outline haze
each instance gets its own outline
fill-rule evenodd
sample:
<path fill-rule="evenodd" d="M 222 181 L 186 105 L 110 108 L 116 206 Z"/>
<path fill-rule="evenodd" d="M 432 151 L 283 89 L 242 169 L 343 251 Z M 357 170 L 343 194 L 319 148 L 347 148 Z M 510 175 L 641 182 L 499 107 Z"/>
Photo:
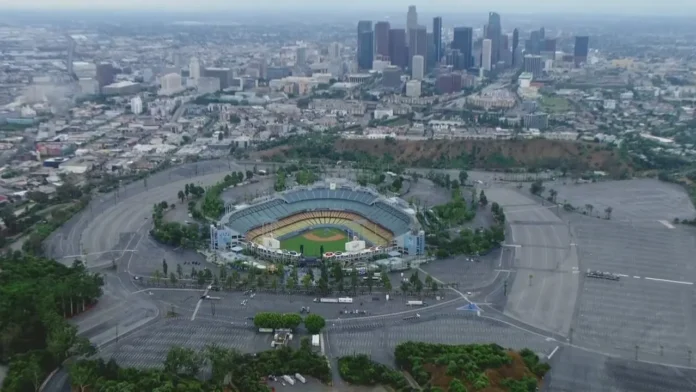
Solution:
<path fill-rule="evenodd" d="M 655 14 L 696 14 L 696 2 L 689 0 L 668 0 L 657 2 L 649 0 L 542 0 L 523 2 L 516 0 L 491 0 L 484 3 L 467 0 L 385 0 L 377 2 L 370 0 L 353 0 L 349 2 L 328 2 L 324 0 L 297 0 L 290 2 L 275 0 L 236 1 L 224 0 L 200 0 L 193 2 L 174 2 L 167 0 L 152 0 L 145 2 L 138 0 L 31 0 L 20 2 L 13 0 L 0 0 L 0 9 L 65 10 L 79 9 L 84 10 L 156 10 L 179 11 L 280 11 L 295 10 L 299 12 L 316 11 L 324 12 L 329 11 L 343 12 L 348 11 L 392 11 L 403 9 L 412 4 L 427 12 L 480 12 L 495 10 L 504 13 L 553 13 L 557 12 L 580 13 Z"/>

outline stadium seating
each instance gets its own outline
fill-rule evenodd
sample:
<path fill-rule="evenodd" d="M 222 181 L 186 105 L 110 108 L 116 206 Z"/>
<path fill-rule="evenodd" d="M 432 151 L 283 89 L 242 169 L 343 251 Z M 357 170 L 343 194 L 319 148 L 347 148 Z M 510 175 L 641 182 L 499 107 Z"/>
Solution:
<path fill-rule="evenodd" d="M 332 189 L 324 187 L 315 187 L 290 190 L 272 199 L 235 211 L 230 216 L 226 226 L 239 233 L 245 233 L 248 240 L 254 241 L 271 232 L 278 237 L 313 226 L 330 225 L 341 226 L 360 234 L 365 240 L 380 245 L 390 243 L 394 237 L 405 233 L 410 229 L 412 222 L 411 217 L 405 212 L 383 200 L 377 195 L 367 191 L 343 187 Z"/>

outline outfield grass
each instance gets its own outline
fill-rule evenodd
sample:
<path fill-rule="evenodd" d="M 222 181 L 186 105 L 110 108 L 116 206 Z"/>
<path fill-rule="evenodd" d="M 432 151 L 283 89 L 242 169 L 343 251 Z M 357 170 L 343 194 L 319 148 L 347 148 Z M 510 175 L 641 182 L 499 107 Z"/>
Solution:
<path fill-rule="evenodd" d="M 280 241 L 280 248 L 288 250 L 300 252 L 300 245 L 304 245 L 304 255 L 317 257 L 320 256 L 320 250 L 322 245 L 325 252 L 345 251 L 345 243 L 349 240 L 345 232 L 339 229 L 331 228 L 319 228 L 308 231 L 296 236 Z M 340 235 L 344 238 L 340 240 L 324 241 L 313 241 L 306 238 L 303 236 L 311 234 L 321 238 L 329 238 L 333 236 Z"/>

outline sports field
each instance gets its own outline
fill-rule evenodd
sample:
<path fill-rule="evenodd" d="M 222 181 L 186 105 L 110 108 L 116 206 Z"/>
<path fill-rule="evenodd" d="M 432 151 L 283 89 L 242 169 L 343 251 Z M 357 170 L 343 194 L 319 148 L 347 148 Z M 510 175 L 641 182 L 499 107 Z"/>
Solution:
<path fill-rule="evenodd" d="M 281 249 L 291 250 L 300 252 L 300 245 L 304 245 L 304 255 L 317 257 L 320 256 L 321 246 L 325 252 L 345 251 L 345 244 L 349 239 L 345 232 L 339 229 L 333 228 L 318 228 L 303 233 L 294 237 L 282 240 L 280 244 Z"/>

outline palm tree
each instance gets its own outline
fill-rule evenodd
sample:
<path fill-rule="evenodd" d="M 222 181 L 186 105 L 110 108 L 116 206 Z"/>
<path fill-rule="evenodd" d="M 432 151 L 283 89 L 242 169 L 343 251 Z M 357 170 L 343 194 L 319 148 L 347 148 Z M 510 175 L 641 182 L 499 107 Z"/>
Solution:
<path fill-rule="evenodd" d="M 609 206 L 605 209 L 605 216 L 607 220 L 609 220 L 611 219 L 611 215 L 613 211 L 613 208 Z"/>
<path fill-rule="evenodd" d="M 188 197 L 191 191 L 190 188 L 189 184 L 187 184 L 186 183 L 184 193 L 187 200 L 188 198 Z"/>
<path fill-rule="evenodd" d="M 185 198 L 185 193 L 181 190 L 179 190 L 178 195 L 178 197 L 182 203 L 183 203 L 183 202 Z"/>

